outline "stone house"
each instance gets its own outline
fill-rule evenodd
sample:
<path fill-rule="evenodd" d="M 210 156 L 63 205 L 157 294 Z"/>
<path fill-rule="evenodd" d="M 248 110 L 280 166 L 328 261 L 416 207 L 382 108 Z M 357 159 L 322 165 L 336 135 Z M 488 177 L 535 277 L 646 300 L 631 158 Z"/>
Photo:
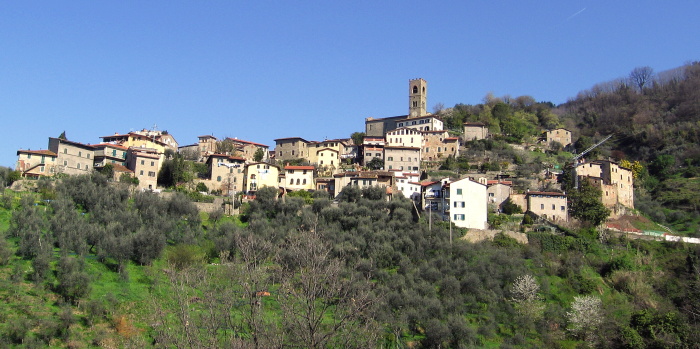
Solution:
<path fill-rule="evenodd" d="M 565 193 L 553 192 L 528 191 L 526 194 L 527 210 L 533 213 L 552 221 L 568 221 L 568 214 L 567 197 Z"/>
<path fill-rule="evenodd" d="M 249 161 L 254 161 L 254 157 L 256 152 L 258 152 L 258 149 L 262 150 L 264 156 L 259 160 L 263 162 L 268 162 L 270 156 L 269 151 L 269 146 L 262 144 L 243 140 L 236 138 L 226 138 L 226 140 L 232 142 L 236 149 L 237 154 L 233 154 L 241 157 Z"/>
<path fill-rule="evenodd" d="M 488 203 L 495 206 L 496 210 L 500 210 L 502 204 L 510 197 L 512 190 L 512 182 L 508 181 L 490 180 L 486 181 L 487 189 L 487 193 Z"/>
<path fill-rule="evenodd" d="M 544 138 L 547 145 L 551 145 L 553 141 L 560 143 L 564 147 L 572 144 L 572 136 L 571 131 L 563 128 L 559 128 L 551 130 L 544 132 Z"/>
<path fill-rule="evenodd" d="M 483 123 L 479 122 L 465 122 L 463 125 L 463 135 L 462 137 L 464 142 L 472 141 L 475 140 L 479 140 L 488 138 L 488 130 L 487 126 Z"/>
<path fill-rule="evenodd" d="M 17 152 L 18 160 L 15 169 L 20 172 L 22 177 L 38 178 L 44 176 L 52 176 L 57 173 L 57 154 L 49 150 L 18 150 Z"/>
<path fill-rule="evenodd" d="M 434 161 L 443 159 L 449 156 L 457 156 L 459 152 L 459 139 L 456 137 L 449 137 L 449 133 L 446 131 L 422 131 L 423 138 L 422 149 L 422 161 Z"/>
<path fill-rule="evenodd" d="M 284 162 L 284 160 L 309 159 L 309 146 L 310 142 L 300 137 L 291 137 L 287 138 L 281 138 L 275 139 L 276 145 L 274 152 L 275 160 Z"/>
<path fill-rule="evenodd" d="M 590 182 L 601 190 L 601 200 L 606 207 L 612 209 L 613 217 L 622 212 L 618 206 L 624 206 L 630 208 L 634 208 L 634 180 L 632 170 L 619 166 L 619 164 L 608 160 L 597 160 L 590 162 L 583 162 L 576 165 L 576 172 L 580 182 L 584 178 L 588 178 Z"/>
<path fill-rule="evenodd" d="M 108 164 L 113 164 L 111 165 L 119 164 L 123 166 L 127 166 L 127 158 L 128 148 L 117 144 L 105 143 L 100 143 L 102 144 L 93 145 L 94 149 L 94 167 L 97 169 L 101 168 Z"/>
<path fill-rule="evenodd" d="M 157 188 L 157 177 L 161 164 L 161 155 L 154 149 L 138 147 L 130 147 L 127 156 L 127 167 L 134 172 L 134 176 L 139 180 L 138 188 L 153 190 Z"/>
<path fill-rule="evenodd" d="M 208 167 L 208 178 L 203 181 L 211 191 L 220 190 L 223 195 L 230 195 L 236 192 L 240 192 L 244 189 L 245 169 L 246 160 L 242 157 L 238 157 L 222 154 L 212 154 L 207 157 L 206 163 Z"/>
<path fill-rule="evenodd" d="M 88 174 L 88 173 L 92 172 L 94 159 L 94 150 L 93 146 L 58 138 L 49 137 L 49 141 L 48 150 L 56 154 L 57 154 L 57 168 L 56 173 L 62 173 L 70 175 Z"/>
<path fill-rule="evenodd" d="M 416 172 L 420 171 L 421 159 L 421 147 L 416 147 L 386 146 L 384 149 L 384 169 L 389 170 L 397 170 L 407 172 Z"/>

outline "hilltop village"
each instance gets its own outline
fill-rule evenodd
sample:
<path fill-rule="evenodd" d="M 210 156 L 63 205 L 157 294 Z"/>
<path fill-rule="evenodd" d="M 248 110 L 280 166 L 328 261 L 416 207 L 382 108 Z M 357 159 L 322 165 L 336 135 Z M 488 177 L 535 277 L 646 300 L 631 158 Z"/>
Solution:
<path fill-rule="evenodd" d="M 146 130 L 101 136 L 98 144 L 82 143 L 66 139 L 65 134 L 48 140 L 48 148 L 39 150 L 17 150 L 17 169 L 24 178 L 34 178 L 86 174 L 95 171 L 107 173 L 116 181 L 134 183 L 139 190 L 161 191 L 163 184 L 158 181 L 165 163 L 176 157 L 193 162 L 201 169 L 189 184 L 204 193 L 250 200 L 261 187 L 278 187 L 281 196 L 298 191 L 323 191 L 336 199 L 347 185 L 359 188 L 381 187 L 388 199 L 399 195 L 412 200 L 417 211 L 435 214 L 461 228 L 488 229 L 487 215 L 502 212 L 504 205 L 513 205 L 551 222 L 564 222 L 570 219 L 567 195 L 559 180 L 565 170 L 561 168 L 547 168 L 527 178 L 515 178 L 509 170 L 515 164 L 506 164 L 496 171 L 482 166 L 461 173 L 459 178 L 439 176 L 439 170 L 478 142 L 506 134 L 492 134 L 488 126 L 481 122 L 464 122 L 460 133 L 444 128 L 444 117 L 439 113 L 430 113 L 426 110 L 428 86 L 424 79 L 412 79 L 408 85 L 408 113 L 404 115 L 364 119 L 364 132 L 354 132 L 350 138 L 329 139 L 314 141 L 292 136 L 275 139 L 275 147 L 235 138 L 218 139 L 212 135 L 201 135 L 195 144 L 181 145 L 168 131 Z M 569 171 L 574 171 L 577 183 L 586 181 L 600 190 L 600 201 L 616 217 L 634 207 L 633 171 L 612 160 L 586 161 L 582 154 L 571 159 Z M 572 131 L 563 128 L 544 129 L 534 143 L 513 145 L 522 148 L 545 152 L 555 149 L 573 149 Z"/>

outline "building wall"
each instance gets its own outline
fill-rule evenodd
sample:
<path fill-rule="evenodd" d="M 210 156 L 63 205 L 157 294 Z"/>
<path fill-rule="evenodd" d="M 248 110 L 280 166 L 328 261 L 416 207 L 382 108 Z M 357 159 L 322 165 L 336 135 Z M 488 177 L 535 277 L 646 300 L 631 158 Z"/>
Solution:
<path fill-rule="evenodd" d="M 279 167 L 265 163 L 253 163 L 246 165 L 245 173 L 246 177 L 245 184 L 244 183 L 246 192 L 256 191 L 263 187 L 270 187 L 279 188 Z"/>
<path fill-rule="evenodd" d="M 383 147 L 363 147 L 363 161 L 362 166 L 367 166 L 367 162 L 368 164 L 372 159 L 376 157 L 380 159 L 384 160 L 384 151 Z M 387 168 L 386 163 L 385 164 L 385 168 Z"/>
<path fill-rule="evenodd" d="M 157 154 L 134 151 L 130 151 L 128 155 L 128 168 L 134 171 L 134 176 L 139 179 L 138 189 L 157 189 L 157 175 L 160 167 L 159 158 Z"/>
<path fill-rule="evenodd" d="M 303 139 L 299 138 L 291 138 L 287 139 L 276 139 L 275 158 L 277 160 L 289 160 L 302 158 L 303 159 L 309 159 L 309 153 L 308 144 L 310 143 Z"/>
<path fill-rule="evenodd" d="M 386 141 L 386 146 L 413 147 L 421 147 L 423 143 L 423 136 L 421 132 L 417 130 L 413 129 L 405 128 L 401 128 L 387 132 L 385 137 Z"/>
<path fill-rule="evenodd" d="M 398 170 L 406 172 L 416 172 L 420 171 L 421 148 L 397 147 L 385 147 L 384 152 L 384 170 Z"/>
<path fill-rule="evenodd" d="M 485 125 L 467 124 L 463 124 L 463 139 L 466 143 L 466 141 L 470 141 L 484 139 L 488 138 L 488 129 Z"/>
<path fill-rule="evenodd" d="M 560 143 L 565 146 L 572 144 L 571 132 L 565 129 L 557 129 L 551 130 L 546 132 L 547 144 L 550 144 L 555 141 Z"/>
<path fill-rule="evenodd" d="M 511 191 L 511 186 L 500 183 L 496 183 L 487 187 L 487 191 L 488 203 L 494 205 L 498 208 L 510 197 Z"/>
<path fill-rule="evenodd" d="M 446 130 L 442 132 L 423 132 L 423 138 L 424 140 L 421 155 L 423 161 L 432 161 L 442 159 L 451 155 L 457 155 L 459 150 L 457 139 L 451 140 Z"/>
<path fill-rule="evenodd" d="M 551 193 L 529 192 L 526 197 L 528 204 L 528 210 L 538 215 L 543 216 L 550 220 L 557 221 L 568 221 L 568 214 L 567 199 L 565 195 L 558 195 Z"/>
<path fill-rule="evenodd" d="M 287 190 L 297 191 L 300 190 L 314 190 L 314 166 L 285 166 L 284 183 L 282 186 Z"/>
<path fill-rule="evenodd" d="M 430 115 L 425 117 L 413 118 L 402 120 L 397 120 L 397 128 L 406 128 L 415 129 L 421 131 L 440 131 L 444 130 L 443 126 L 443 122 L 439 119 Z"/>
<path fill-rule="evenodd" d="M 57 160 L 56 160 L 58 168 L 57 172 L 72 175 L 86 174 L 92 172 L 94 157 L 94 150 L 92 147 L 78 143 L 65 141 L 57 138 L 49 138 L 49 150 L 57 154 Z"/>
<path fill-rule="evenodd" d="M 31 177 L 48 176 L 53 176 L 57 171 L 57 157 L 48 153 L 48 150 L 44 155 L 38 152 L 26 151 L 18 151 L 18 159 L 16 169 L 21 172 L 23 176 Z"/>
<path fill-rule="evenodd" d="M 460 228 L 483 229 L 487 229 L 487 195 L 486 186 L 482 184 L 472 181 L 468 177 L 460 180 L 450 183 L 449 190 L 449 199 L 450 205 L 449 210 L 450 221 Z"/>

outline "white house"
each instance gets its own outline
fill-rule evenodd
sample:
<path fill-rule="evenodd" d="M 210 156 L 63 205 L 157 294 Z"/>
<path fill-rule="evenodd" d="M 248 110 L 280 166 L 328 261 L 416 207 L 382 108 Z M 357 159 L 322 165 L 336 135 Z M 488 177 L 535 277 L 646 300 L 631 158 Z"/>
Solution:
<path fill-rule="evenodd" d="M 487 186 L 467 178 L 464 178 L 449 184 L 449 213 L 450 221 L 458 227 L 477 229 L 487 229 Z"/>

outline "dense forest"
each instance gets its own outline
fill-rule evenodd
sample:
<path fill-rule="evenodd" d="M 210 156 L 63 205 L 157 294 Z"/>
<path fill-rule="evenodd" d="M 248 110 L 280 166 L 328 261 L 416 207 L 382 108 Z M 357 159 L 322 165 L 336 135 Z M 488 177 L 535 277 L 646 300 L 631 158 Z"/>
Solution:
<path fill-rule="evenodd" d="M 506 223 L 527 234 L 527 245 L 504 234 L 475 244 L 460 238 L 465 232 L 418 211 L 410 200 L 395 197 L 387 202 L 384 190 L 346 187 L 336 203 L 320 192 L 279 197 L 276 189 L 264 188 L 234 216 L 199 212 L 192 203 L 193 196 L 176 190 L 160 194 L 134 191 L 132 184 L 108 181 L 102 174 L 37 180 L 32 191 L 3 190 L 0 206 L 0 348 L 88 347 L 249 348 L 581 348 L 700 348 L 700 245 L 638 239 L 602 230 L 585 220 L 576 225 L 544 229 L 516 210 L 488 220 L 493 228 Z M 458 105 L 437 111 L 456 133 L 466 120 L 489 124 L 492 139 L 469 143 L 459 157 L 445 159 L 435 175 L 496 171 L 511 174 L 517 188 L 552 186 L 551 182 L 526 181 L 546 170 L 564 166 L 573 155 L 609 134 L 616 135 L 590 156 L 624 161 L 636 171 L 635 203 L 640 213 L 687 236 L 698 236 L 698 133 L 700 129 L 700 65 L 696 63 L 655 75 L 651 70 L 635 69 L 629 77 L 598 85 L 559 107 L 527 96 L 514 98 L 487 96 L 481 105 Z M 541 149 L 537 140 L 542 129 L 565 127 L 575 132 L 574 147 Z M 173 154 L 166 178 L 187 178 L 176 169 L 196 166 Z M 0 180 L 4 186 L 18 179 L 17 173 L 0 167 Z"/>

